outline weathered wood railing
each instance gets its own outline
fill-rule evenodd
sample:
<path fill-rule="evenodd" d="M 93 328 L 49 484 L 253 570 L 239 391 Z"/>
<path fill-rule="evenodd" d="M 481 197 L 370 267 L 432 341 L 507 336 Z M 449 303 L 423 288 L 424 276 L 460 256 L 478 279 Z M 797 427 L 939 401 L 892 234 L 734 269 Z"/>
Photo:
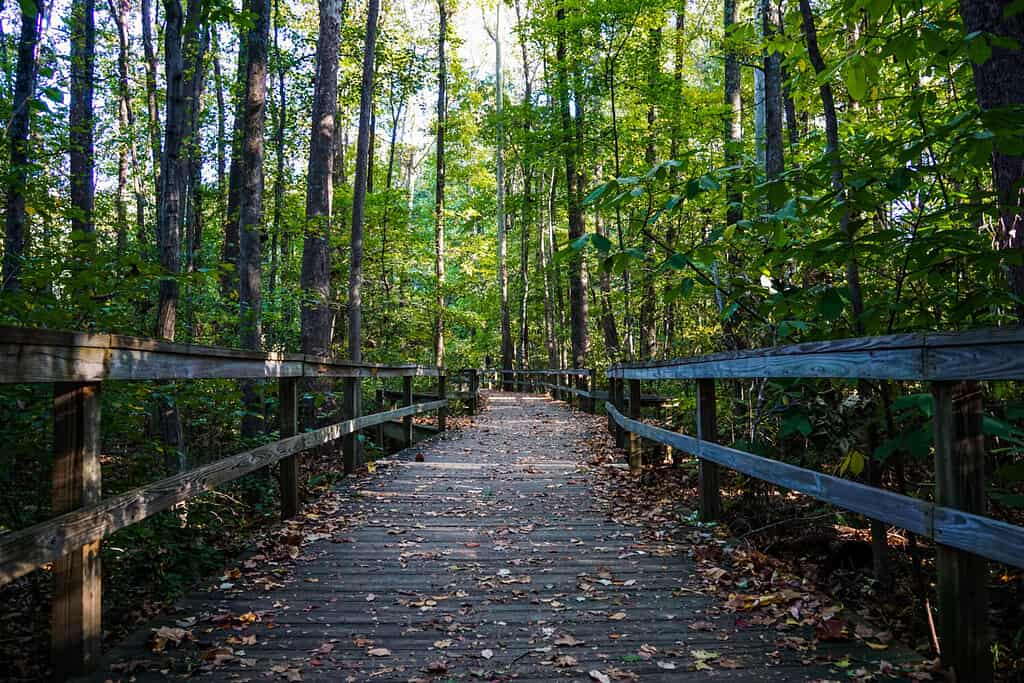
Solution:
<path fill-rule="evenodd" d="M 721 510 L 719 467 L 723 466 L 934 540 L 937 547 L 939 630 L 942 659 L 957 670 L 959 680 L 984 681 L 993 677 L 987 633 L 986 558 L 1024 568 L 1024 528 L 983 516 L 986 506 L 982 391 L 979 381 L 1024 380 L 1024 329 L 994 329 L 967 333 L 902 335 L 805 344 L 661 362 L 612 366 L 607 372 L 611 398 L 605 405 L 618 441 L 629 451 L 631 467 L 640 467 L 641 438 L 663 444 L 699 458 L 699 509 L 704 520 L 716 520 Z M 888 380 L 929 383 L 934 400 L 933 424 L 936 482 L 934 503 L 723 446 L 717 443 L 715 380 L 725 378 L 832 378 Z M 696 380 L 697 432 L 696 438 L 650 425 L 641 421 L 641 382 L 656 380 Z M 627 390 L 632 399 L 627 412 L 625 398 Z"/>
<path fill-rule="evenodd" d="M 0 536 L 0 585 L 52 562 L 55 583 L 52 626 L 53 664 L 57 678 L 89 670 L 99 659 L 101 640 L 101 591 L 100 544 L 103 539 L 158 512 L 253 471 L 280 463 L 281 514 L 286 519 L 299 511 L 299 460 L 301 452 L 392 420 L 403 419 L 403 442 L 412 445 L 413 415 L 436 411 L 439 430 L 444 430 L 449 403 L 444 369 L 414 365 L 373 365 L 299 354 L 262 353 L 224 348 L 185 345 L 121 336 L 0 327 L 0 383 L 54 383 L 53 519 Z M 105 499 L 101 496 L 101 384 L 108 380 L 175 380 L 203 378 L 276 379 L 279 383 L 280 440 L 270 443 Z M 359 396 L 358 385 L 365 378 L 403 378 L 402 408 L 362 416 L 360 402 L 346 401 L 343 420 L 305 433 L 298 430 L 299 382 L 304 378 L 340 378 L 345 384 L 346 396 Z M 414 404 L 413 378 L 436 377 L 436 399 Z M 347 448 L 343 462 L 346 473 L 355 469 L 355 448 Z M 475 386 L 475 372 L 468 379 Z"/>

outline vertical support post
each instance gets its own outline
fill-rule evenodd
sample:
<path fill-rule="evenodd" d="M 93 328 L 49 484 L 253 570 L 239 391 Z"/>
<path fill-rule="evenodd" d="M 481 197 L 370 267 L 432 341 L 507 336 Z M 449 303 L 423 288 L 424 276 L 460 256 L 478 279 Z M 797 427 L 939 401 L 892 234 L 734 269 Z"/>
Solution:
<path fill-rule="evenodd" d="M 299 492 L 300 454 L 296 453 L 281 460 L 279 479 L 281 502 L 281 519 L 290 519 L 298 513 L 299 505 Z M 298 378 L 290 377 L 279 378 L 279 431 L 282 439 L 294 436 L 298 433 Z"/>
<path fill-rule="evenodd" d="M 704 459 L 699 459 L 699 468 L 700 517 L 704 521 L 714 521 L 719 518 L 721 511 L 720 477 L 718 464 Z M 711 378 L 697 379 L 697 435 L 700 440 L 712 442 L 717 441 L 717 417 L 715 387 L 715 380 Z"/>
<path fill-rule="evenodd" d="M 55 677 L 58 681 L 96 668 L 101 652 L 101 600 L 102 578 L 100 554 L 100 541 L 96 541 L 73 550 L 53 563 L 54 591 L 52 614 L 52 659 Z M 53 513 L 57 515 L 98 502 L 101 496 L 101 467 L 98 459 L 101 437 L 101 383 L 54 383 Z"/>
<path fill-rule="evenodd" d="M 384 426 L 383 422 L 375 426 L 375 439 L 382 456 L 385 454 L 384 441 L 385 437 Z M 386 404 L 385 391 L 383 387 L 378 387 L 376 391 L 376 404 L 380 412 L 386 410 Z"/>
<path fill-rule="evenodd" d="M 406 449 L 413 445 L 413 415 L 408 415 L 403 418 L 402 426 L 403 444 Z M 403 376 L 403 398 L 402 402 L 403 406 L 407 407 L 413 404 L 413 376 Z"/>
<path fill-rule="evenodd" d="M 612 403 L 621 414 L 626 414 L 624 395 L 624 381 L 621 377 L 615 379 L 613 383 L 613 388 Z M 626 447 L 625 438 L 626 440 L 626 434 L 624 429 L 616 423 L 615 430 L 615 442 L 617 447 L 623 449 Z"/>
<path fill-rule="evenodd" d="M 615 406 L 615 392 L 614 388 L 616 380 L 614 377 L 610 377 L 606 374 L 608 390 L 607 394 L 607 402 Z M 609 410 L 607 413 L 607 427 L 609 434 L 614 437 L 616 433 L 615 422 Z"/>
<path fill-rule="evenodd" d="M 933 382 L 936 491 L 935 500 L 937 505 L 954 508 L 977 514 L 985 514 L 985 459 L 982 390 L 976 381 Z M 991 654 L 988 650 L 988 627 L 987 562 L 983 557 L 936 543 L 937 592 L 942 662 L 955 670 L 957 680 L 987 682 L 993 678 Z"/>
<path fill-rule="evenodd" d="M 343 381 L 343 420 L 352 420 L 358 417 L 361 409 L 359 397 L 360 379 L 356 377 L 345 377 Z M 354 432 L 342 437 L 344 474 L 353 474 L 357 468 L 359 463 L 359 432 Z"/>
<path fill-rule="evenodd" d="M 438 400 L 446 400 L 447 396 L 447 377 L 442 369 L 438 377 Z M 438 418 L 438 429 L 441 433 L 446 430 L 446 422 L 448 411 L 447 404 L 438 409 L 437 420 Z"/>
<path fill-rule="evenodd" d="M 641 472 L 643 468 L 642 445 L 642 441 L 638 434 L 630 432 L 628 436 L 628 446 L 629 464 L 631 472 L 636 473 Z M 637 379 L 629 379 L 629 417 L 638 421 L 641 417 L 641 380 Z"/>
<path fill-rule="evenodd" d="M 469 391 L 470 395 L 469 404 L 469 410 L 471 415 L 476 415 L 478 410 L 479 379 L 477 370 L 474 368 L 469 370 Z"/>

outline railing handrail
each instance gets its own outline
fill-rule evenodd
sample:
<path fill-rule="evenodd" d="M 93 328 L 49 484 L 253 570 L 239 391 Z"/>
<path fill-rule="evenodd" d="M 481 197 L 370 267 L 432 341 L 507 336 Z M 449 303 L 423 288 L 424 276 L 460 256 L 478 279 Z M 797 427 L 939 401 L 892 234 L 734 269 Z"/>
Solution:
<path fill-rule="evenodd" d="M 938 380 L 1024 380 L 1024 326 L 943 333 L 903 334 L 806 343 L 651 362 L 612 365 L 606 372 L 607 378 L 652 380 L 669 379 L 797 377 L 812 378 L 848 378 L 933 381 Z"/>
<path fill-rule="evenodd" d="M 0 326 L 0 383 L 90 382 L 108 380 L 234 379 L 301 377 L 356 377 L 360 378 L 417 376 L 436 377 L 447 372 L 444 368 L 411 364 L 390 365 L 354 362 L 337 358 L 294 353 L 262 352 L 225 347 L 183 344 L 136 337 L 7 326 Z"/>

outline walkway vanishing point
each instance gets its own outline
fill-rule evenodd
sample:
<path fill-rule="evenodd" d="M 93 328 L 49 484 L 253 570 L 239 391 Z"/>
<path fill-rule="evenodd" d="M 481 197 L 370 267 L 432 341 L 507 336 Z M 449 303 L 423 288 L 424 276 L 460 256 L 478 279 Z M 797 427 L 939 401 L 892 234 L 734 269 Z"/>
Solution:
<path fill-rule="evenodd" d="M 605 417 L 582 415 L 541 395 L 490 393 L 485 411 L 467 428 L 422 442 L 393 456 L 366 476 L 351 478 L 281 529 L 201 591 L 180 602 L 176 612 L 127 639 L 107 657 L 95 680 L 163 680 L 187 676 L 226 681 L 510 681 L 849 680 L 856 672 L 886 680 L 901 678 L 897 663 L 914 659 L 864 625 L 858 628 L 798 578 L 756 568 L 745 559 L 743 547 L 664 511 L 632 510 L 628 491 L 641 485 L 612 461 Z"/>

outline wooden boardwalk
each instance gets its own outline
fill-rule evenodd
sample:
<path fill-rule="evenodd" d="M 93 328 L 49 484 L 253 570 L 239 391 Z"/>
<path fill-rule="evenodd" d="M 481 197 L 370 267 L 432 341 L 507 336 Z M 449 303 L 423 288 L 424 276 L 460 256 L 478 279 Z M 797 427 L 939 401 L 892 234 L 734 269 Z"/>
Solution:
<path fill-rule="evenodd" d="M 152 628 L 141 630 L 111 652 L 96 680 L 154 680 L 194 675 L 207 680 L 410 681 L 849 680 L 848 672 L 861 667 L 876 673 L 880 659 L 899 659 L 893 651 L 877 653 L 858 641 L 790 647 L 809 627 L 784 630 L 738 618 L 722 596 L 707 595 L 685 548 L 656 542 L 643 529 L 614 522 L 592 491 L 602 469 L 589 467 L 586 440 L 597 419 L 576 419 L 566 407 L 541 396 L 495 393 L 472 427 L 406 449 L 365 477 L 349 479 L 336 492 L 270 538 L 237 568 L 180 603 L 178 611 L 162 620 L 155 654 Z"/>

